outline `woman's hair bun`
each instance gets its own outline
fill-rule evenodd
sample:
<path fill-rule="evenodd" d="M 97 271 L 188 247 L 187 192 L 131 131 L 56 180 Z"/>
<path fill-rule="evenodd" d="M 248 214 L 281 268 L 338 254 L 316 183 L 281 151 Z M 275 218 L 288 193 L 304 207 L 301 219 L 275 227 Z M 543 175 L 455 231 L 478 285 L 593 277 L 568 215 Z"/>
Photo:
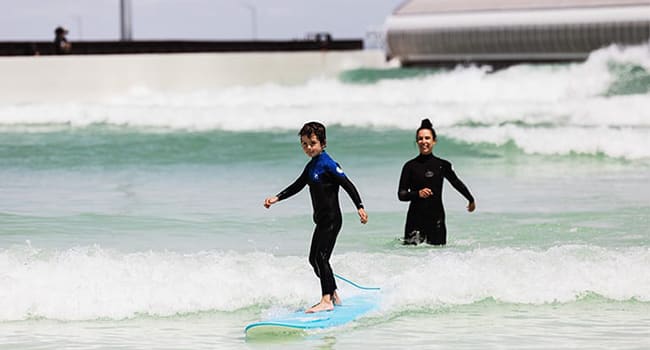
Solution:
<path fill-rule="evenodd" d="M 427 118 L 425 119 L 423 119 L 421 123 L 420 128 L 433 129 L 433 127 L 431 121 Z"/>

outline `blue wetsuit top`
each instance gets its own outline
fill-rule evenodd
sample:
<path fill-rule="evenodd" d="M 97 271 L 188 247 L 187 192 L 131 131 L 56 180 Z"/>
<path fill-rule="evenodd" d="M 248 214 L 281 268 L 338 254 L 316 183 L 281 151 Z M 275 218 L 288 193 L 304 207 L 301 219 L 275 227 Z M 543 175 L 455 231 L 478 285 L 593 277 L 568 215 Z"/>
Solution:
<path fill-rule="evenodd" d="M 340 220 L 341 216 L 341 212 L 338 198 L 339 186 L 343 188 L 348 194 L 354 203 L 357 209 L 364 208 L 359 194 L 354 185 L 347 177 L 344 173 L 339 164 L 334 161 L 324 150 L 320 155 L 314 157 L 308 162 L 299 178 L 276 196 L 281 200 L 291 197 L 303 189 L 305 185 L 309 185 L 310 192 L 313 211 L 313 219 L 316 224 L 329 222 L 332 220 Z"/>

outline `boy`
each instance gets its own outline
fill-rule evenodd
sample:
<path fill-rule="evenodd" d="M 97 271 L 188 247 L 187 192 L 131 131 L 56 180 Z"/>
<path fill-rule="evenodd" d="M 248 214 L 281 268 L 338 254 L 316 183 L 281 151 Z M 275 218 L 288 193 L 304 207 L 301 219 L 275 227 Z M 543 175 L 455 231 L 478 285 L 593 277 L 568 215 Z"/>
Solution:
<path fill-rule="evenodd" d="M 341 300 L 336 291 L 337 287 L 332 269 L 329 262 L 336 240 L 342 224 L 342 216 L 338 196 L 339 186 L 343 187 L 355 204 L 362 224 L 367 223 L 368 218 L 358 192 L 353 184 L 346 176 L 338 164 L 325 152 L 326 142 L 326 131 L 323 124 L 316 122 L 310 122 L 305 124 L 299 132 L 302 148 L 306 155 L 311 158 L 299 178 L 276 196 L 266 198 L 264 204 L 266 208 L 281 200 L 287 199 L 300 191 L 307 185 L 309 186 L 313 211 L 313 220 L 316 225 L 312 238 L 309 261 L 316 275 L 320 280 L 322 295 L 320 302 L 305 311 L 309 313 L 333 310 L 335 304 L 340 306 Z"/>

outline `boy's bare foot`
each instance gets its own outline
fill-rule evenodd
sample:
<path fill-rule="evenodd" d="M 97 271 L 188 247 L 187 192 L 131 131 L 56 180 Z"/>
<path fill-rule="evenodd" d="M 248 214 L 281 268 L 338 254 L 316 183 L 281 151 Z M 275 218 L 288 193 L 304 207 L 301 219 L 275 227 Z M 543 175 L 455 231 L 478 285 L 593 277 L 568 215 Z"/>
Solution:
<path fill-rule="evenodd" d="M 305 313 L 313 313 L 325 311 L 332 311 L 334 308 L 334 303 L 322 301 L 317 304 L 306 310 Z"/>

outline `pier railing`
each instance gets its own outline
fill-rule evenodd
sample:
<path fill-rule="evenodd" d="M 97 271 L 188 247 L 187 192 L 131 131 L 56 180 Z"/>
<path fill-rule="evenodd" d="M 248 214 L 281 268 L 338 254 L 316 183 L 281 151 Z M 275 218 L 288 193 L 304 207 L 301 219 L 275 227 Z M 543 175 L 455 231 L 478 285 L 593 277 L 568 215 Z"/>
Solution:
<path fill-rule="evenodd" d="M 359 39 L 346 39 L 320 40 L 315 39 L 310 40 L 266 41 L 262 40 L 254 41 L 86 41 L 72 42 L 72 49 L 68 54 L 80 55 L 93 54 L 127 54 L 150 53 L 182 53 L 205 52 L 280 52 L 329 50 L 333 51 L 346 50 L 359 50 L 363 48 L 363 41 Z M 55 55 L 53 42 L 20 42 L 0 42 L 0 56 L 25 55 Z"/>

